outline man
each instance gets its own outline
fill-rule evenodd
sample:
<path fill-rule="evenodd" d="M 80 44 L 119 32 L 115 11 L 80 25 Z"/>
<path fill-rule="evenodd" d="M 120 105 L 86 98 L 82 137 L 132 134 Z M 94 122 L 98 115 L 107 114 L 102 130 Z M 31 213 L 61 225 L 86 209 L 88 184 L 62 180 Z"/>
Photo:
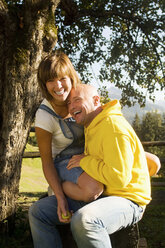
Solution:
<path fill-rule="evenodd" d="M 68 102 L 69 111 L 77 123 L 84 125 L 85 129 L 85 148 L 84 155 L 77 155 L 73 156 L 68 165 L 68 169 L 80 166 L 87 174 L 104 184 L 105 189 L 103 195 L 98 200 L 86 205 L 77 211 L 73 216 L 71 222 L 71 227 L 74 238 L 79 248 L 84 248 L 94 247 L 98 248 L 107 247 L 111 247 L 109 235 L 121 229 L 131 225 L 139 221 L 142 217 L 146 206 L 151 200 L 150 183 L 150 178 L 144 150 L 140 141 L 132 128 L 123 116 L 121 112 L 121 106 L 117 100 L 112 101 L 101 107 L 100 98 L 95 88 L 89 85 L 82 84 L 71 90 Z"/>

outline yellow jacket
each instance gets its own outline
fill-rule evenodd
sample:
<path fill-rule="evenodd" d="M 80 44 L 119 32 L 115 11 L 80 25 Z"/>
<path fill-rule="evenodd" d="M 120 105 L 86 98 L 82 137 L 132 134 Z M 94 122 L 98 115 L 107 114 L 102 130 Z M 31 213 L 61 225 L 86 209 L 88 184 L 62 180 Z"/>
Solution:
<path fill-rule="evenodd" d="M 121 107 L 119 101 L 115 100 L 102 106 L 103 110 L 96 116 L 87 128 L 85 128 L 85 157 L 80 161 L 80 165 L 87 174 L 104 184 L 105 188 L 104 195 L 112 195 L 124 197 L 131 200 L 144 207 L 145 205 L 149 203 L 151 199 L 150 194 L 151 194 L 150 179 L 145 154 L 141 143 L 133 129 L 123 116 L 121 112 Z"/>

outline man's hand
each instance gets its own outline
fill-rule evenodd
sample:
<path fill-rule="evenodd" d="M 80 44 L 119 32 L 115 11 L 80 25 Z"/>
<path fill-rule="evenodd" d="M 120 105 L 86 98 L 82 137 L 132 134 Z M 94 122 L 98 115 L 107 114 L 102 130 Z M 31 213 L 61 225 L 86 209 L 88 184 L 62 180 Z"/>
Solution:
<path fill-rule="evenodd" d="M 76 155 L 72 156 L 72 157 L 69 162 L 67 166 L 68 171 L 69 170 L 75 167 L 80 167 L 80 160 L 86 156 L 83 154 L 79 154 L 81 155 Z"/>

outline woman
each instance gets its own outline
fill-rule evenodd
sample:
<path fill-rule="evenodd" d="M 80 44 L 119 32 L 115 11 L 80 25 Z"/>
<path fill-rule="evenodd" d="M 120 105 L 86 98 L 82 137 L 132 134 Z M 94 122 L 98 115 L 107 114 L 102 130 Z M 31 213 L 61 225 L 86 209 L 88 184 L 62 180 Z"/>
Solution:
<path fill-rule="evenodd" d="M 66 101 L 72 87 L 75 87 L 80 81 L 67 55 L 58 50 L 52 55 L 48 56 L 41 61 L 38 70 L 38 81 L 42 92 L 45 98 L 37 111 L 35 125 L 38 144 L 41 156 L 44 174 L 48 182 L 57 198 L 58 204 L 58 216 L 61 221 L 63 221 L 61 214 L 65 214 L 69 211 L 67 204 L 63 190 L 61 183 L 61 181 L 69 181 L 74 187 L 71 192 L 67 192 L 72 199 L 88 202 L 94 200 L 103 192 L 103 188 L 102 184 L 89 177 L 81 168 L 77 168 L 71 171 L 67 170 L 66 167 L 70 158 L 75 154 L 79 154 L 83 153 L 84 145 L 84 141 L 83 128 L 75 123 L 75 122 L 71 117 L 68 112 Z"/>

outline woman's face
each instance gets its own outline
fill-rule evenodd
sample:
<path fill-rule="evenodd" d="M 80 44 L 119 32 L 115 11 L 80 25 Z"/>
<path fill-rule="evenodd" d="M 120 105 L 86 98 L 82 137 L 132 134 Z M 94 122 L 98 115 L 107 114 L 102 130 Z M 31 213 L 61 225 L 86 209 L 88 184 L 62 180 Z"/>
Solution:
<path fill-rule="evenodd" d="M 71 90 L 72 86 L 71 79 L 67 76 L 65 76 L 61 78 L 55 78 L 50 80 L 46 82 L 46 86 L 49 93 L 53 98 L 56 102 L 64 102 L 67 98 Z"/>

